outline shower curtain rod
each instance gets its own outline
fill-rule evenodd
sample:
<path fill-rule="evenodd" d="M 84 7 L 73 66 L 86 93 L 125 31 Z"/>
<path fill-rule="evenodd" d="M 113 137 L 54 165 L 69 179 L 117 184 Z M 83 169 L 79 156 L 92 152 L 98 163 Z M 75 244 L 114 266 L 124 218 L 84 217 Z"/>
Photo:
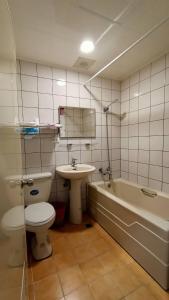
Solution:
<path fill-rule="evenodd" d="M 138 44 L 144 39 L 147 37 L 158 28 L 169 20 L 169 16 L 163 19 L 158 23 L 155 25 L 149 30 L 138 39 L 134 42 L 127 48 L 112 60 L 97 72 L 90 78 L 84 83 L 84 86 L 93 79 L 106 69 L 115 62 L 121 57 Z"/>

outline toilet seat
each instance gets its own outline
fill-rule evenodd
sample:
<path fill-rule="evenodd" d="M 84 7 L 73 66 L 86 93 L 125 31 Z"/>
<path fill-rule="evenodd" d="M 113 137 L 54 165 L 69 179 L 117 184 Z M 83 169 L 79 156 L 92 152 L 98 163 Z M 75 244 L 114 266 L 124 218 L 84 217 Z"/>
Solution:
<path fill-rule="evenodd" d="M 42 203 L 38 203 L 32 204 L 25 208 L 25 219 L 26 225 L 33 226 L 38 226 L 43 225 L 51 221 L 55 216 L 55 211 L 52 205 L 48 203 L 44 202 L 40 202 Z"/>

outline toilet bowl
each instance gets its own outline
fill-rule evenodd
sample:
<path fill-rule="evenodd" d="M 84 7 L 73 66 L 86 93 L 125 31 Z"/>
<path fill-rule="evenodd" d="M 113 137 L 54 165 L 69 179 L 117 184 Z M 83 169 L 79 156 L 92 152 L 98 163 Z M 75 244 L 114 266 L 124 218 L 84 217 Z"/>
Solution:
<path fill-rule="evenodd" d="M 34 257 L 36 260 L 40 260 L 47 257 L 51 255 L 52 251 L 52 247 L 49 240 L 48 234 L 48 230 L 52 225 L 55 219 L 55 211 L 53 207 L 53 206 L 48 203 L 44 202 L 40 203 L 38 203 L 32 204 L 25 208 L 25 215 L 26 229 L 27 231 L 35 233 L 35 235 L 32 239 L 31 244 L 32 253 Z"/>
<path fill-rule="evenodd" d="M 52 225 L 55 219 L 55 211 L 52 205 L 46 202 L 48 201 L 51 189 L 52 175 L 49 171 L 44 173 L 32 174 L 24 176 L 24 181 L 29 183 L 24 186 L 24 197 L 26 206 L 25 211 L 25 218 L 26 230 L 35 234 L 31 241 L 31 247 L 33 256 L 36 260 L 40 260 L 46 258 L 52 254 L 52 247 L 48 235 L 48 230 Z"/>

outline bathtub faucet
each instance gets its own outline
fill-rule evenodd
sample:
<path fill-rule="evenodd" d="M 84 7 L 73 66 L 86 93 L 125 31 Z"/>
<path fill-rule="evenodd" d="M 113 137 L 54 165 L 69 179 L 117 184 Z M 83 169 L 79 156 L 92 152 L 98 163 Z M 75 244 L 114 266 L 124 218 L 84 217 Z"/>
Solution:
<path fill-rule="evenodd" d="M 99 171 L 102 175 L 109 175 L 109 180 L 110 180 L 112 176 L 112 172 L 109 166 L 108 168 L 107 166 L 106 170 L 103 170 L 103 168 L 100 168 Z"/>

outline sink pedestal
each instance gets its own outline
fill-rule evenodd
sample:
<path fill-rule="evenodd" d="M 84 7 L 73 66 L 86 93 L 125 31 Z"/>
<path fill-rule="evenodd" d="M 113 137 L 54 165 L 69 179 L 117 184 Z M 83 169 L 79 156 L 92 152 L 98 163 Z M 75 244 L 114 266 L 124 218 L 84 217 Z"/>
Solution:
<path fill-rule="evenodd" d="M 81 179 L 77 179 L 75 180 L 71 180 L 70 198 L 70 221 L 74 224 L 80 224 L 82 221 L 82 211 L 81 194 L 81 184 L 82 180 Z"/>

